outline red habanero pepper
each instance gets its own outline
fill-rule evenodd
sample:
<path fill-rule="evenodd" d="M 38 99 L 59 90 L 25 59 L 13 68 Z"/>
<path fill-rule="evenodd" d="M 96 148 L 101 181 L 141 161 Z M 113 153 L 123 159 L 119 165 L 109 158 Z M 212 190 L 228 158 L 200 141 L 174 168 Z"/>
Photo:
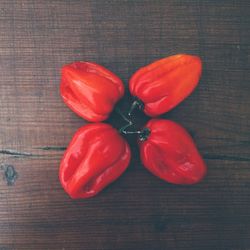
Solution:
<path fill-rule="evenodd" d="M 151 173 L 168 182 L 175 184 L 194 184 L 202 180 L 205 175 L 207 170 L 206 166 L 191 137 L 185 129 L 173 121 L 161 119 L 151 119 L 146 125 L 140 138 L 139 143 L 141 159 L 144 165 Z"/>
<path fill-rule="evenodd" d="M 59 178 L 62 185 L 65 190 L 73 199 L 82 198 L 86 198 L 94 196 L 107 186 L 118 178 L 127 168 L 129 164 L 131 156 L 130 148 L 124 138 L 120 135 L 118 131 L 108 124 L 100 123 L 95 123 L 93 124 L 88 124 L 82 127 L 76 132 L 69 145 L 61 161 L 59 173 Z"/>
<path fill-rule="evenodd" d="M 94 122 L 98 122 L 107 119 L 117 101 L 124 95 L 124 86 L 119 77 L 104 67 L 95 63 L 89 62 L 79 62 L 81 61 L 65 65 L 62 69 L 62 73 L 60 89 L 61 96 L 70 109 L 71 109 L 80 116 L 89 121 Z"/>
<path fill-rule="evenodd" d="M 132 95 L 135 96 L 137 100 L 137 104 L 144 108 L 144 112 L 151 117 L 157 116 L 166 112 L 172 109 L 187 97 L 194 89 L 197 85 L 200 78 L 202 67 L 201 61 L 199 57 L 185 54 L 178 54 L 158 60 L 136 71 L 131 78 L 129 84 L 129 88 Z"/>

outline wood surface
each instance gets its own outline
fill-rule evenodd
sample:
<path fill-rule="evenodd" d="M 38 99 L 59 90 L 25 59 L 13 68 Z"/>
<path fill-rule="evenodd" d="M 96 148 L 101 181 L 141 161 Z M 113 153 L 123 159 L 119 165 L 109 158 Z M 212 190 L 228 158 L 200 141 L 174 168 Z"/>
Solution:
<path fill-rule="evenodd" d="M 0 190 L 0 250 L 32 249 L 141 250 L 163 250 L 167 249 L 200 250 L 237 250 L 250 249 L 250 61 L 250 1 L 214 0 L 161 0 L 125 0 L 121 1 L 109 0 L 0 0 Z M 128 170 L 122 177 L 93 199 L 73 201 L 63 191 L 58 180 L 58 167 L 65 148 L 73 135 L 85 122 L 65 106 L 59 95 L 60 69 L 62 65 L 77 60 L 86 60 L 100 63 L 119 75 L 127 86 L 128 79 L 138 68 L 155 60 L 176 53 L 198 54 L 202 57 L 204 69 L 201 81 L 194 93 L 175 109 L 164 116 L 180 123 L 190 131 L 208 166 L 208 174 L 204 181 L 194 186 L 176 186 L 168 184 L 151 175 L 140 163 L 137 147 L 133 138 L 129 138 L 133 152 L 133 159 Z M 129 106 L 131 99 L 127 93 L 120 107 L 125 111 Z M 115 126 L 120 122 L 115 115 L 110 120 Z M 145 122 L 146 118 L 138 113 L 137 122 Z"/>

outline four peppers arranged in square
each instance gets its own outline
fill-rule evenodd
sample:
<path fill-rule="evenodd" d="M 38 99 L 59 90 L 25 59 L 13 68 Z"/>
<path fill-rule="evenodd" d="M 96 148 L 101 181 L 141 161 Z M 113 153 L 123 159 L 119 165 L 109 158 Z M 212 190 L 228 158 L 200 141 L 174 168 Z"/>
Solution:
<path fill-rule="evenodd" d="M 59 173 L 59 178 L 64 189 L 72 199 L 93 197 L 104 188 L 118 178 L 128 167 L 131 157 L 131 152 L 128 144 L 121 134 L 132 133 L 125 130 L 134 123 L 129 119 L 135 107 L 141 110 L 150 117 L 156 117 L 172 109 L 187 97 L 196 87 L 200 78 L 202 67 L 200 57 L 184 54 L 180 54 L 161 59 L 141 68 L 133 74 L 129 82 L 129 89 L 134 99 L 128 114 L 122 116 L 129 123 L 118 131 L 110 125 L 102 122 L 107 119 L 117 103 L 124 96 L 124 86 L 120 78 L 103 66 L 90 62 L 76 62 L 66 65 L 62 69 L 62 75 L 60 88 L 61 96 L 70 109 L 86 120 L 92 122 L 80 128 L 73 137 L 61 161 Z M 202 180 L 206 173 L 207 169 L 205 164 L 195 145 L 194 141 L 185 129 L 175 122 L 165 119 L 155 118 L 150 120 L 140 131 L 134 131 L 138 136 L 138 141 L 142 163 L 150 172 L 169 183 L 178 184 L 194 184 Z"/>

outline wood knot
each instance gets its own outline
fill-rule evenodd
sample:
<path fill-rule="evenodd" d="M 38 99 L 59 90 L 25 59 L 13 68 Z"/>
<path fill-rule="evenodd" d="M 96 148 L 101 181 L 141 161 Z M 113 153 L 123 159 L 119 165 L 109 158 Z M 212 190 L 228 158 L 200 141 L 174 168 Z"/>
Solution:
<path fill-rule="evenodd" d="M 14 184 L 18 176 L 18 175 L 14 167 L 15 166 L 9 165 L 1 165 L 1 168 L 4 172 L 4 178 L 6 181 L 8 186 L 10 186 Z"/>

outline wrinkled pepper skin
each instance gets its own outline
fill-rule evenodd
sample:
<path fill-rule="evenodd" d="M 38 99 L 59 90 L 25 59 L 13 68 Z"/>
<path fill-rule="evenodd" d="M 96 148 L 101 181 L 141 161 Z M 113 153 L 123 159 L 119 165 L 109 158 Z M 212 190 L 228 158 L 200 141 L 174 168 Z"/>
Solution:
<path fill-rule="evenodd" d="M 97 194 L 108 185 L 114 181 L 125 171 L 129 164 L 131 156 L 130 148 L 125 140 L 118 132 L 118 131 L 108 124 L 100 123 L 96 123 L 92 124 L 88 124 L 80 128 L 73 137 L 61 161 L 59 173 L 59 179 L 65 191 L 74 199 L 91 197 Z"/>
<path fill-rule="evenodd" d="M 144 106 L 144 112 L 149 116 L 154 117 L 162 114 L 172 109 L 187 97 L 194 89 L 197 85 L 201 75 L 202 67 L 201 61 L 199 57 L 185 54 L 178 54 L 161 59 L 141 68 L 133 74 L 129 83 L 129 87 L 131 94 L 141 101 Z"/>
<path fill-rule="evenodd" d="M 149 131 L 148 137 L 143 141 L 139 141 L 140 154 L 143 164 L 151 173 L 168 182 L 175 184 L 194 184 L 202 180 L 208 170 L 191 137 L 185 129 L 173 121 L 161 119 L 152 119 L 145 126 Z"/>
<path fill-rule="evenodd" d="M 86 120 L 93 122 L 98 122 L 107 119 L 117 101 L 124 95 L 124 86 L 119 77 L 104 67 L 95 63 L 89 62 L 79 62 L 81 61 L 65 65 L 62 69 L 62 73 L 60 89 L 61 96 L 70 109 Z"/>

